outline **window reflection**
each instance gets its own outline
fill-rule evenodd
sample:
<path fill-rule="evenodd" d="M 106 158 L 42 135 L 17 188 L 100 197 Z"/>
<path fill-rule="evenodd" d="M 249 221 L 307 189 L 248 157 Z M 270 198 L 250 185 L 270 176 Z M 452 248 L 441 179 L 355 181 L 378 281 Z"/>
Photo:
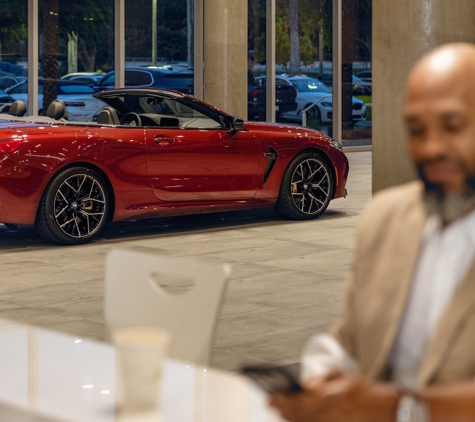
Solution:
<path fill-rule="evenodd" d="M 10 105 L 13 100 L 6 91 L 11 87 L 26 79 L 27 71 L 27 0 L 11 0 L 0 2 L 0 112 L 8 112 Z"/>
<path fill-rule="evenodd" d="M 342 128 L 343 146 L 364 146 L 371 145 L 372 108 L 371 34 L 372 24 L 371 20 L 372 0 L 343 0 L 342 4 L 343 16 L 342 51 L 342 66 L 343 90 L 342 107 L 343 117 Z M 364 109 L 364 116 L 358 115 Z"/>

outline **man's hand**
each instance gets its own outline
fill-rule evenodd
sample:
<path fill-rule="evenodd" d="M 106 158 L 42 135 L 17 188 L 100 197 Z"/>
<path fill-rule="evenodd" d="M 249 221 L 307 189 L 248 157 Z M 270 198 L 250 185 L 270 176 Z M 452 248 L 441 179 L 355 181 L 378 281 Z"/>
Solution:
<path fill-rule="evenodd" d="M 271 400 L 271 405 L 277 408 L 283 417 L 291 422 L 393 422 L 395 418 L 396 407 L 401 392 L 389 383 L 370 383 L 360 377 L 338 373 L 333 373 L 323 379 L 311 381 L 305 385 L 301 393 L 287 393 L 275 394 Z"/>

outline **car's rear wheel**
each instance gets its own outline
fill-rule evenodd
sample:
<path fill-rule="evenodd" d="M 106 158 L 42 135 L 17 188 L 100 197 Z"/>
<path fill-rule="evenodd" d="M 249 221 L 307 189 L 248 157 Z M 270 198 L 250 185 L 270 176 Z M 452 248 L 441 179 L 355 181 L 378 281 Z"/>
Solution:
<path fill-rule="evenodd" d="M 63 244 L 79 244 L 88 242 L 97 237 L 104 228 L 107 223 L 110 211 L 110 195 L 107 184 L 104 179 L 98 172 L 86 167 L 79 166 L 64 170 L 54 177 L 47 187 L 42 197 L 36 217 L 35 226 L 39 233 L 46 239 L 53 242 Z"/>
<path fill-rule="evenodd" d="M 310 152 L 298 155 L 290 164 L 284 173 L 277 203 L 276 208 L 285 218 L 304 220 L 317 218 L 325 211 L 333 195 L 334 183 L 332 174 L 328 163 L 317 153 Z"/>

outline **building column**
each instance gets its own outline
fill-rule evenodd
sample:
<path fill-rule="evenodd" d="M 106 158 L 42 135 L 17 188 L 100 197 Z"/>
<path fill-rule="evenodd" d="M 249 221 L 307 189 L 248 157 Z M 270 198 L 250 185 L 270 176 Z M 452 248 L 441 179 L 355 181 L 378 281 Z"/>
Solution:
<path fill-rule="evenodd" d="M 247 40 L 248 24 L 247 20 L 248 12 L 248 0 L 204 0 L 204 100 L 227 113 L 247 119 L 247 79 L 248 51 Z"/>
<path fill-rule="evenodd" d="M 395 185 L 407 182 L 415 178 L 415 172 L 406 154 L 406 139 L 402 116 L 405 97 L 405 81 L 412 67 L 421 56 L 439 45 L 450 42 L 475 42 L 475 2 L 471 0 L 459 0 L 450 2 L 446 0 L 400 0 L 396 1 L 380 0 L 373 0 L 373 95 L 372 99 L 373 121 L 373 178 L 373 192 Z"/>

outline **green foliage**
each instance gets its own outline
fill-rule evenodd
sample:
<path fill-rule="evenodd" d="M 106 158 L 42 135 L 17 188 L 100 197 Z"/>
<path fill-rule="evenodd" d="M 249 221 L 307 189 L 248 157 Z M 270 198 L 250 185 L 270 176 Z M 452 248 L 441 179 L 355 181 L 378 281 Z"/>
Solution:
<path fill-rule="evenodd" d="M 257 62 L 265 62 L 266 58 L 266 0 L 248 0 L 248 49 L 250 53 L 249 56 L 249 67 L 252 69 Z"/>
<path fill-rule="evenodd" d="M 163 1 L 158 0 L 157 9 L 157 47 L 158 51 L 157 56 L 168 61 L 187 60 L 187 9 L 185 0 Z M 126 57 L 151 57 L 152 39 L 152 0 L 127 0 L 126 5 Z"/>
<path fill-rule="evenodd" d="M 27 38 L 27 0 L 10 0 L 0 2 L 0 46 L 1 60 L 5 60 L 15 62 L 15 59 L 26 55 L 26 45 L 20 44 L 20 40 Z"/>
<path fill-rule="evenodd" d="M 78 46 L 79 66 L 78 71 L 102 69 L 107 70 L 113 67 L 114 35 L 114 0 L 83 0 L 79 1 L 63 0 L 59 0 L 59 33 L 61 40 L 60 47 L 63 57 L 67 57 L 67 52 L 68 34 L 76 34 L 78 37 Z M 64 64 L 61 74 L 67 72 L 66 64 Z"/>
<path fill-rule="evenodd" d="M 281 15 L 277 15 L 276 18 L 276 63 L 285 66 L 290 59 L 290 47 L 289 24 L 288 14 L 287 19 Z"/>
<path fill-rule="evenodd" d="M 367 103 L 371 103 L 372 101 L 372 96 L 370 95 L 360 95 L 355 97 L 361 100 L 366 104 Z"/>
<path fill-rule="evenodd" d="M 300 59 L 305 64 L 311 64 L 317 59 L 317 49 L 315 46 L 315 37 L 318 43 L 318 27 L 316 23 L 318 16 L 314 11 L 304 9 L 309 5 L 309 0 L 305 1 L 299 0 L 299 31 Z M 289 14 L 288 3 L 277 2 L 276 25 L 276 64 L 280 64 L 286 66 L 290 58 L 290 18 Z"/>

